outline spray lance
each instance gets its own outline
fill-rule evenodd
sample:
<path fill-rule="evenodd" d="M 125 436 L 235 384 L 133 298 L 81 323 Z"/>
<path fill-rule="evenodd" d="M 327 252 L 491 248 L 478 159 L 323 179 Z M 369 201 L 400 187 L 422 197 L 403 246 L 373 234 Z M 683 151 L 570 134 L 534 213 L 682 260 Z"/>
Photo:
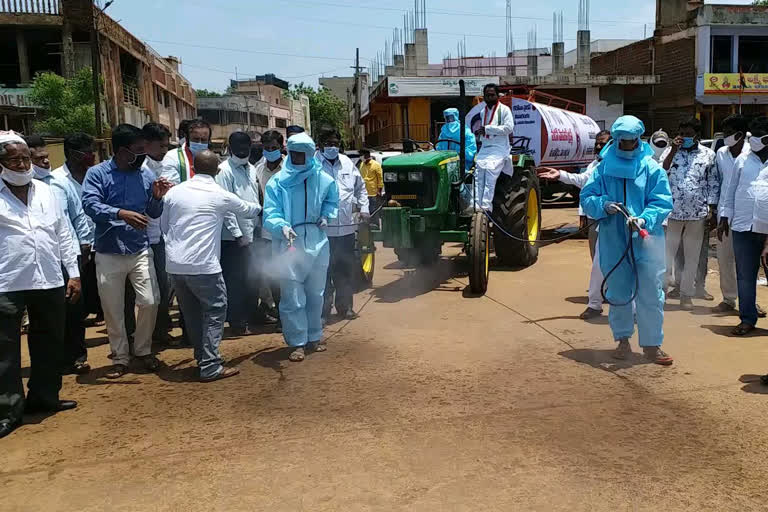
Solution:
<path fill-rule="evenodd" d="M 637 231 L 639 236 L 643 240 L 647 240 L 650 236 L 649 232 L 644 228 L 644 222 L 630 213 L 624 204 L 620 203 L 614 203 L 617 213 L 621 213 L 626 220 L 627 227 L 629 231 L 629 239 L 625 250 L 621 258 L 605 276 L 601 285 L 601 294 L 604 301 L 612 306 L 626 306 L 633 303 L 637 297 L 639 286 L 639 275 L 637 268 L 633 247 L 633 231 Z M 635 285 L 633 294 L 627 302 L 623 303 L 613 303 L 607 297 L 607 283 L 612 274 L 618 269 L 626 259 L 631 268 L 635 278 Z"/>

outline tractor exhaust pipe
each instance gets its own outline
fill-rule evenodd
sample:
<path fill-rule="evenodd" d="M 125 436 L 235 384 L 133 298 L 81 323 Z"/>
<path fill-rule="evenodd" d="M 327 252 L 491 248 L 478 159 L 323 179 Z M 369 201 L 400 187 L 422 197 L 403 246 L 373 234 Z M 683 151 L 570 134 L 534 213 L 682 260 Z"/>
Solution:
<path fill-rule="evenodd" d="M 459 82 L 460 98 L 459 107 L 460 135 L 460 147 L 459 151 L 460 165 L 460 172 L 461 182 L 463 183 L 466 176 L 466 129 L 465 125 L 466 107 L 466 93 L 465 82 L 462 78 Z"/>

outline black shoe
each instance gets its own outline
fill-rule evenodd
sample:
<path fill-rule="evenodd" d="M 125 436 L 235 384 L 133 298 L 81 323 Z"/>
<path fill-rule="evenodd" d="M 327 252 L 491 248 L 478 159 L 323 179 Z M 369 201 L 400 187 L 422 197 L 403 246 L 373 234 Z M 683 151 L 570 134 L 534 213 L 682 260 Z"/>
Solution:
<path fill-rule="evenodd" d="M 59 400 L 57 404 L 49 405 L 39 403 L 32 401 L 27 401 L 25 405 L 25 413 L 32 414 L 44 412 L 59 412 L 67 410 L 75 409 L 78 405 L 76 401 L 70 400 Z"/>
<path fill-rule="evenodd" d="M 583 320 L 586 320 L 598 317 L 602 315 L 603 314 L 602 310 L 598 310 L 591 308 L 588 307 L 584 312 L 580 314 L 579 318 Z"/>
<path fill-rule="evenodd" d="M 8 422 L 3 422 L 5 423 L 0 423 L 0 439 L 5 437 L 12 433 L 15 429 L 19 427 L 21 423 L 19 422 L 12 423 Z"/>

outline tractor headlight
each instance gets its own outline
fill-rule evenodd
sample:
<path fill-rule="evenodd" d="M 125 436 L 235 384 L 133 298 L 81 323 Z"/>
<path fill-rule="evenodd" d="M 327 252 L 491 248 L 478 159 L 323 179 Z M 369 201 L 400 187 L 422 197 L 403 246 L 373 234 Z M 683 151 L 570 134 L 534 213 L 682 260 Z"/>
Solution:
<path fill-rule="evenodd" d="M 393 172 L 384 172 L 383 175 L 384 182 L 397 182 L 398 178 L 397 173 Z"/>
<path fill-rule="evenodd" d="M 423 173 L 419 171 L 420 172 L 409 172 L 408 175 L 408 181 L 415 182 L 423 182 Z"/>

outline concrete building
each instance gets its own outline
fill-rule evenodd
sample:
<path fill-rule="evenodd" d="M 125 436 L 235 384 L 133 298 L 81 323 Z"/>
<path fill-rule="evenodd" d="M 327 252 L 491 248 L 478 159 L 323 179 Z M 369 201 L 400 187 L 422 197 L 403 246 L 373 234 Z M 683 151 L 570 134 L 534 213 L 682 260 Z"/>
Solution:
<path fill-rule="evenodd" d="M 311 134 L 311 122 L 309 100 L 304 94 L 297 99 L 288 94 L 290 84 L 272 74 L 268 74 L 250 79 L 231 81 L 230 86 L 231 93 L 219 98 L 197 98 L 197 106 L 199 115 L 211 124 L 213 129 L 213 139 L 226 139 L 233 131 L 246 131 L 256 140 L 260 139 L 261 134 L 268 130 L 276 130 L 285 135 L 287 125 L 301 125 Z"/>
<path fill-rule="evenodd" d="M 732 113 L 740 111 L 748 115 L 766 115 L 768 109 L 768 8 L 748 5 L 704 5 L 701 1 L 678 0 L 657 0 L 656 28 L 653 37 L 602 55 L 592 59 L 592 68 L 602 73 L 646 73 L 660 76 L 660 84 L 650 87 L 634 88 L 628 92 L 625 110 L 644 120 L 650 132 L 660 128 L 674 132 L 681 120 L 695 115 L 702 120 L 706 136 L 711 136 L 719 129 L 721 121 Z"/>
<path fill-rule="evenodd" d="M 104 83 L 102 111 L 104 123 L 111 126 L 126 122 L 138 125 L 154 120 L 175 128 L 180 120 L 196 116 L 194 90 L 179 71 L 179 60 L 174 57 L 162 57 L 107 15 L 101 14 L 89 0 L 46 0 L 18 2 L 3 1 L 0 5 L 0 39 L 5 50 L 5 62 L 0 68 L 0 112 L 2 116 L 2 127 L 27 132 L 31 130 L 31 122 L 36 111 L 26 98 L 31 82 L 37 72 L 51 71 L 64 76 L 72 76 L 79 68 L 91 66 L 91 36 L 94 19 L 97 15 L 101 74 Z"/>

